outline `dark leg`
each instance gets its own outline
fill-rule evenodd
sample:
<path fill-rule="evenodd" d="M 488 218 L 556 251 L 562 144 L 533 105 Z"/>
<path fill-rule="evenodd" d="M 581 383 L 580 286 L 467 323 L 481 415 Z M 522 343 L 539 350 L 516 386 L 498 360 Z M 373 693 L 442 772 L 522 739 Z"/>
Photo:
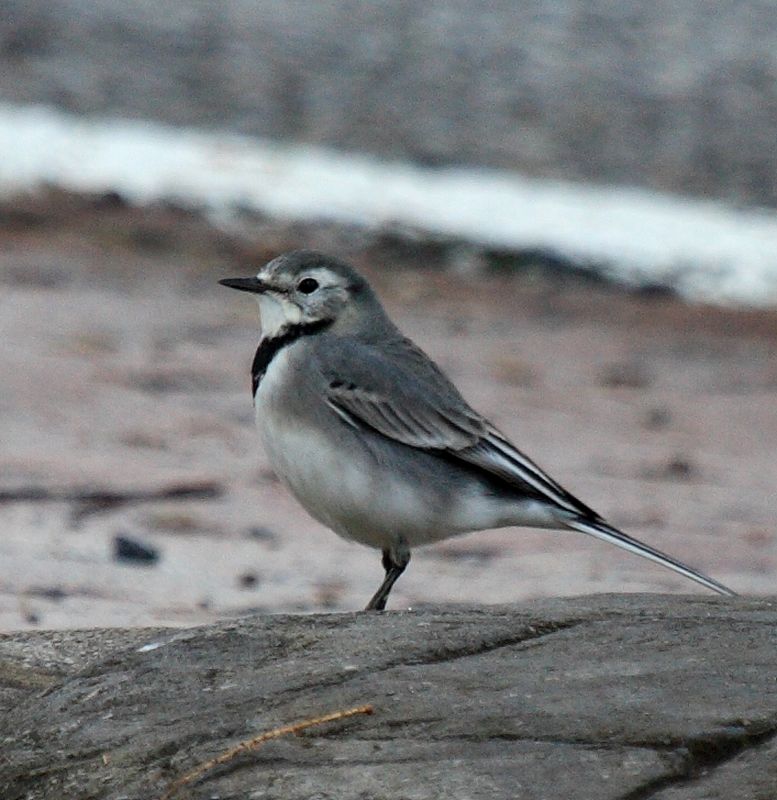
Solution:
<path fill-rule="evenodd" d="M 387 599 L 394 584 L 408 565 L 410 558 L 410 551 L 402 539 L 397 546 L 391 549 L 383 549 L 382 554 L 382 563 L 386 574 L 383 582 L 366 607 L 367 611 L 377 610 L 381 611 L 385 609 Z"/>

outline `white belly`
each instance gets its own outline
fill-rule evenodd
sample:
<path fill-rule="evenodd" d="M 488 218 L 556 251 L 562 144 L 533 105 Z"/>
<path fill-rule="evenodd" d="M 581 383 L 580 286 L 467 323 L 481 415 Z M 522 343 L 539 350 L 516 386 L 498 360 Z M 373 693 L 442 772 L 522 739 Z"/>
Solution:
<path fill-rule="evenodd" d="M 365 464 L 361 456 L 354 460 L 349 453 L 332 446 L 331 440 L 313 429 L 280 424 L 257 411 L 257 420 L 271 464 L 279 477 L 312 516 L 342 536 L 375 547 L 389 547 L 401 537 L 420 545 L 424 535 L 426 510 L 420 493 L 394 477 L 386 475 L 376 464 Z"/>

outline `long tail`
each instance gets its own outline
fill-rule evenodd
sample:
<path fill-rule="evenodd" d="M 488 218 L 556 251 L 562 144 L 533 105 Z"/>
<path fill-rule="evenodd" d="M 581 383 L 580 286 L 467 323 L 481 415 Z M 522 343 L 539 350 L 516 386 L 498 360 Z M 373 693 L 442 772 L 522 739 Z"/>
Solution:
<path fill-rule="evenodd" d="M 602 522 L 587 521 L 582 519 L 569 520 L 564 523 L 568 527 L 619 547 L 660 564 L 720 594 L 730 596 L 737 596 L 737 593 L 713 579 L 708 577 L 677 560 Z"/>

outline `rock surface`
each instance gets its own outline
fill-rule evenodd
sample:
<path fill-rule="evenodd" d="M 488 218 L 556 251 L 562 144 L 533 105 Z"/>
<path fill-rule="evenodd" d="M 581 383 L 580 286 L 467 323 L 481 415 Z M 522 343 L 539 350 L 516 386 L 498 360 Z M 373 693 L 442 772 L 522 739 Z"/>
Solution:
<path fill-rule="evenodd" d="M 241 740 L 280 725 L 369 702 L 375 713 L 307 730 L 303 735 L 273 741 L 207 775 L 180 795 L 199 798 L 493 798 L 658 799 L 774 797 L 777 793 L 775 738 L 777 726 L 777 601 L 610 595 L 542 601 L 519 606 L 426 608 L 417 611 L 296 616 L 261 615 L 187 630 L 151 629 L 16 633 L 0 638 L 0 795 L 6 800 L 160 798 L 172 780 Z"/>

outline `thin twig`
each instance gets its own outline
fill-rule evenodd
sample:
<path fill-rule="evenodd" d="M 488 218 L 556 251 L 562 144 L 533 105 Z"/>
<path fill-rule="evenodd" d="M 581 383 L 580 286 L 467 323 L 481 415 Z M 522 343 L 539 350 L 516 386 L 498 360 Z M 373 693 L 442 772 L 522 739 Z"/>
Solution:
<path fill-rule="evenodd" d="M 346 710 L 338 711 L 285 726 L 275 728 L 243 741 L 213 758 L 199 765 L 171 783 L 167 790 L 160 800 L 169 800 L 180 789 L 198 779 L 205 773 L 216 767 L 232 760 L 243 753 L 253 751 L 259 748 L 264 742 L 291 734 L 297 734 L 310 727 L 347 718 L 358 715 L 368 715 L 373 713 L 373 706 L 368 704 Z"/>

